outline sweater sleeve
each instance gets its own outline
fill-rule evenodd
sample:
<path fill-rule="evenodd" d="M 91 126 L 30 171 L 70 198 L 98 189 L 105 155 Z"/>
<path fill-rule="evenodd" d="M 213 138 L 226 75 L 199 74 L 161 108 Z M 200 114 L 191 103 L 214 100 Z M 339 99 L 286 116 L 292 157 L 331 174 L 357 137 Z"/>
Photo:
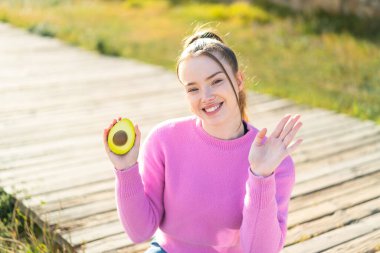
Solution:
<path fill-rule="evenodd" d="M 240 241 L 244 253 L 253 253 L 257 252 L 266 253 L 277 253 L 281 251 L 285 243 L 287 228 L 288 206 L 290 199 L 292 190 L 295 183 L 295 168 L 294 163 L 290 155 L 283 159 L 281 163 L 270 176 L 264 177 L 255 176 L 248 166 L 249 174 L 246 186 L 246 194 L 244 199 L 243 216 L 242 224 L 240 230 Z"/>
<path fill-rule="evenodd" d="M 151 239 L 155 233 L 161 221 L 164 214 L 163 200 L 164 182 L 164 159 L 157 131 L 152 131 L 147 137 L 142 149 L 140 151 L 138 162 L 130 168 L 123 170 L 118 170 L 114 167 L 115 179 L 115 194 L 118 216 L 125 231 L 133 242 L 138 243 Z"/>

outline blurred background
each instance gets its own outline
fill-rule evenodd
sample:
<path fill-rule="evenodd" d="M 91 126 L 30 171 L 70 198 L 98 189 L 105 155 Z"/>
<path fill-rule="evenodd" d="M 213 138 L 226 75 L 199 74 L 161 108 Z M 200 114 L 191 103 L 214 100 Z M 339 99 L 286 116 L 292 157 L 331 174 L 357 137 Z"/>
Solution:
<path fill-rule="evenodd" d="M 380 0 L 309 0 L 299 1 L 295 0 L 207 1 L 170 0 L 0 0 L 0 21 L 42 36 L 54 37 L 72 45 L 106 55 L 135 59 L 144 62 L 161 66 L 174 72 L 177 58 L 182 49 L 182 39 L 192 33 L 195 26 L 207 23 L 216 28 L 224 40 L 236 52 L 240 66 L 245 72 L 247 88 L 259 92 L 287 98 L 297 103 L 323 108 L 350 115 L 360 119 L 368 119 L 380 124 Z M 10 242 L 22 245 L 31 252 L 48 252 L 48 241 L 43 242 L 30 232 L 24 215 L 14 208 L 14 201 L 4 192 L 0 192 L 0 251 Z"/>
<path fill-rule="evenodd" d="M 246 73 L 246 85 L 255 91 L 289 98 L 296 102 L 329 109 L 364 119 L 370 119 L 380 124 L 380 0 L 331 0 L 288 1 L 282 0 L 220 1 L 158 0 L 0 0 L 0 20 L 44 36 L 56 37 L 68 43 L 104 54 L 137 59 L 141 61 L 159 65 L 174 71 L 176 58 L 181 50 L 181 41 L 184 36 L 190 34 L 197 24 L 209 23 L 220 31 L 225 40 L 236 52 L 240 61 L 240 66 Z"/>

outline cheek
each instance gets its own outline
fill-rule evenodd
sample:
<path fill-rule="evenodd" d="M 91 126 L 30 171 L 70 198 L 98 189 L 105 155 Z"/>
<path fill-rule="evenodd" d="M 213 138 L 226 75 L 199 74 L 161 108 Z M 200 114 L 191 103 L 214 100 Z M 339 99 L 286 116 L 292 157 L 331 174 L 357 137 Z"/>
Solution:
<path fill-rule="evenodd" d="M 191 110 L 193 110 L 193 108 L 198 108 L 199 106 L 198 101 L 195 96 L 190 96 L 188 95 L 186 96 L 187 102 Z"/>
<path fill-rule="evenodd" d="M 198 106 L 197 102 L 195 100 L 191 100 L 190 102 L 190 106 L 193 108 L 197 108 Z"/>

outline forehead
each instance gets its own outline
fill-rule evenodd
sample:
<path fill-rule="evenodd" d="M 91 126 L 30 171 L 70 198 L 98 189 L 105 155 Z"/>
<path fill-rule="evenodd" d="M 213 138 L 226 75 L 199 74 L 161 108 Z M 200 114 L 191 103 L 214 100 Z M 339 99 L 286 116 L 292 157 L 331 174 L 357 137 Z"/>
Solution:
<path fill-rule="evenodd" d="M 203 81 L 209 76 L 214 73 L 219 71 L 223 71 L 219 64 L 209 57 L 204 55 L 196 56 L 189 57 L 184 60 L 179 64 L 178 69 L 178 74 L 181 82 L 183 83 Z M 229 69 L 227 65 L 224 60 L 222 60 L 218 57 L 218 59 L 226 70 L 229 75 Z"/>

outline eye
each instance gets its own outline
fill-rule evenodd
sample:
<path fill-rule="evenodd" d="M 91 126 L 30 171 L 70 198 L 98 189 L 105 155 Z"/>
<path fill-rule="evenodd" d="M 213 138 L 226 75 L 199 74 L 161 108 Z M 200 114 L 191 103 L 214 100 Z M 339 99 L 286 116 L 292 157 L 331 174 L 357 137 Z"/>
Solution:
<path fill-rule="evenodd" d="M 215 84 L 216 84 L 221 82 L 222 80 L 221 79 L 217 79 L 217 80 L 212 83 Z"/>
<path fill-rule="evenodd" d="M 223 81 L 223 79 L 219 79 L 215 80 L 212 84 L 212 85 L 217 84 Z M 199 90 L 196 88 L 192 88 L 194 89 L 191 89 L 187 91 L 188 93 L 193 92 Z"/>
<path fill-rule="evenodd" d="M 188 90 L 188 92 L 192 92 L 197 90 L 199 90 L 195 88 L 193 89 Z"/>

